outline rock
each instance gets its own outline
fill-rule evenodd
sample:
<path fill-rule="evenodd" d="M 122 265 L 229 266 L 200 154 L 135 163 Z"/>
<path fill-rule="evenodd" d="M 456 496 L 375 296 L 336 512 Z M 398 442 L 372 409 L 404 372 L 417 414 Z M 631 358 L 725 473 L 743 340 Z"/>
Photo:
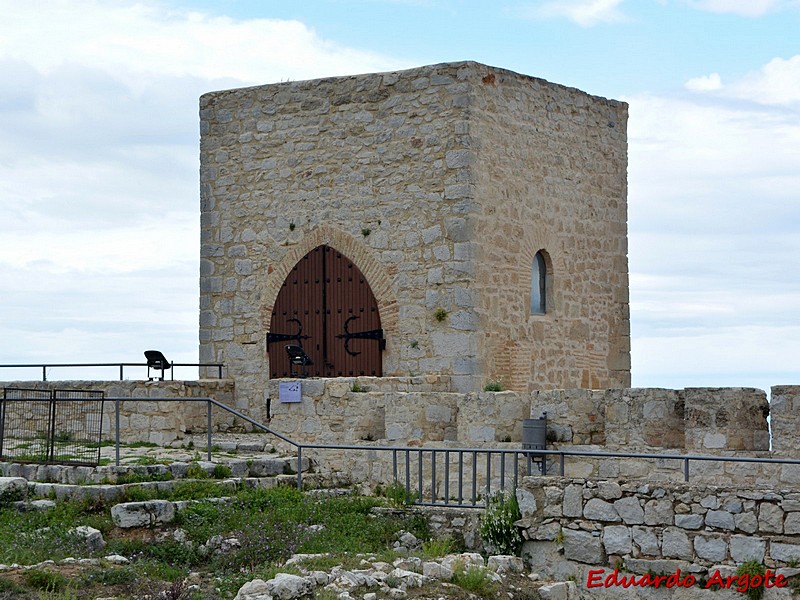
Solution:
<path fill-rule="evenodd" d="M 471 566 L 484 567 L 484 562 L 483 558 L 479 553 L 465 553 L 448 555 L 442 559 L 441 564 L 454 572 L 458 566 L 459 567 L 466 569 Z"/>
<path fill-rule="evenodd" d="M 539 596 L 544 600 L 571 600 L 578 597 L 576 584 L 570 581 L 571 582 L 559 582 L 542 586 L 538 590 Z"/>
<path fill-rule="evenodd" d="M 562 512 L 565 517 L 581 517 L 583 514 L 583 505 L 582 490 L 581 486 L 575 485 L 570 485 L 565 488 L 562 506 Z"/>
<path fill-rule="evenodd" d="M 0 477 L 0 503 L 16 501 L 25 499 L 27 497 L 28 485 L 27 480 L 21 477 Z"/>
<path fill-rule="evenodd" d="M 388 576 L 393 577 L 401 582 L 401 587 L 410 588 L 421 587 L 426 581 L 425 577 L 420 574 L 402 569 L 396 568 Z"/>
<path fill-rule="evenodd" d="M 488 557 L 487 568 L 492 571 L 501 574 L 509 572 L 514 573 L 522 573 L 524 570 L 524 562 L 520 557 L 508 555 L 496 555 Z"/>
<path fill-rule="evenodd" d="M 293 600 L 307 595 L 311 593 L 313 589 L 312 583 L 302 577 L 295 575 L 283 573 L 279 573 L 272 579 L 266 582 L 266 584 L 272 597 L 277 600 Z"/>
<path fill-rule="evenodd" d="M 129 564 L 130 560 L 123 556 L 115 554 L 104 557 L 104 560 L 112 564 Z"/>
<path fill-rule="evenodd" d="M 564 541 L 563 540 L 564 551 L 564 557 L 569 560 L 573 560 L 589 564 L 604 564 L 605 560 L 605 556 L 600 538 L 594 536 L 590 533 L 582 531 L 577 531 L 569 529 L 563 529 Z"/>
<path fill-rule="evenodd" d="M 516 496 L 521 515 L 523 517 L 532 517 L 536 515 L 537 509 L 537 504 L 534 495 L 526 489 L 519 487 L 516 491 Z"/>
<path fill-rule="evenodd" d="M 800 545 L 775 542 L 774 541 L 770 543 L 770 556 L 775 560 L 787 563 L 791 563 L 800 561 Z"/>
<path fill-rule="evenodd" d="M 777 505 L 769 503 L 761 503 L 758 515 L 758 523 L 759 531 L 764 532 L 783 533 L 783 521 L 784 511 Z"/>
<path fill-rule="evenodd" d="M 638 498 L 631 496 L 616 500 L 613 504 L 614 508 L 625 524 L 631 525 L 644 523 L 644 511 L 642 508 Z"/>
<path fill-rule="evenodd" d="M 733 514 L 723 510 L 710 510 L 705 517 L 705 521 L 708 526 L 731 531 L 735 530 L 735 523 Z"/>
<path fill-rule="evenodd" d="M 676 558 L 690 561 L 693 557 L 692 545 L 686 533 L 681 529 L 673 527 L 669 527 L 664 529 L 662 537 L 662 553 L 664 558 Z"/>
<path fill-rule="evenodd" d="M 612 504 L 597 498 L 591 498 L 586 504 L 584 511 L 585 518 L 589 520 L 595 520 L 607 522 L 617 522 L 622 520 Z"/>
<path fill-rule="evenodd" d="M 256 579 L 244 584 L 239 590 L 234 600 L 273 600 L 273 597 L 269 593 L 269 589 L 265 581 L 260 579 Z"/>
<path fill-rule="evenodd" d="M 69 533 L 84 540 L 87 550 L 92 553 L 101 550 L 105 547 L 106 543 L 100 531 L 94 528 L 87 526 L 79 526 L 70 530 Z"/>
<path fill-rule="evenodd" d="M 749 536 L 733 535 L 730 539 L 730 553 L 733 560 L 738 563 L 742 563 L 751 560 L 755 560 L 760 563 L 764 561 L 766 546 L 766 541 L 762 538 Z"/>
<path fill-rule="evenodd" d="M 598 483 L 598 494 L 600 498 L 607 500 L 612 500 L 622 498 L 622 492 L 620 486 L 617 482 L 602 481 Z"/>
<path fill-rule="evenodd" d="M 672 502 L 668 499 L 661 500 L 652 500 L 646 503 L 644 513 L 644 522 L 648 525 L 673 525 L 673 511 Z"/>
<path fill-rule="evenodd" d="M 675 516 L 675 525 L 683 529 L 697 530 L 703 526 L 704 520 L 703 515 L 695 514 L 679 514 Z"/>
<path fill-rule="evenodd" d="M 658 538 L 651 529 L 643 527 L 632 527 L 632 534 L 633 540 L 637 546 L 638 545 L 642 555 L 649 556 L 660 556 L 660 548 Z"/>
<path fill-rule="evenodd" d="M 444 581 L 450 581 L 454 574 L 452 570 L 434 561 L 429 561 L 422 564 L 422 572 L 424 576 L 433 579 Z"/>
<path fill-rule="evenodd" d="M 755 515 L 751 512 L 746 512 L 744 513 L 734 515 L 734 518 L 736 529 L 740 530 L 746 533 L 755 533 L 758 528 L 758 523 Z"/>
<path fill-rule="evenodd" d="M 603 543 L 606 554 L 615 555 L 625 555 L 631 553 L 631 532 L 627 526 L 606 526 L 603 531 Z"/>
<path fill-rule="evenodd" d="M 717 562 L 724 562 L 727 552 L 727 543 L 723 538 L 709 537 L 699 535 L 694 538 L 694 548 L 698 557 L 707 560 Z"/>
<path fill-rule="evenodd" d="M 165 500 L 152 500 L 143 502 L 132 502 L 115 505 L 111 510 L 112 519 L 117 526 L 121 528 L 146 527 L 159 524 L 169 523 L 175 518 L 175 507 L 173 503 Z"/>

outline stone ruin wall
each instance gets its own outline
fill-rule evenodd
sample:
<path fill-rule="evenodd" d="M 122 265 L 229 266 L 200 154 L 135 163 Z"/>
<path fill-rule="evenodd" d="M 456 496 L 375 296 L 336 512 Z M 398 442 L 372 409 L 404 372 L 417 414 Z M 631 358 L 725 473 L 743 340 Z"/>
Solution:
<path fill-rule="evenodd" d="M 383 374 L 402 377 L 437 372 L 450 378 L 451 392 L 479 390 L 489 378 L 503 379 L 504 387 L 524 391 L 535 388 L 612 387 L 629 385 L 626 213 L 626 104 L 500 69 L 465 61 L 396 72 L 286 83 L 210 93 L 201 97 L 201 220 L 200 361 L 225 362 L 241 396 L 255 408 L 264 402 L 269 359 L 264 350 L 272 305 L 287 273 L 310 249 L 325 243 L 346 254 L 363 271 L 375 294 L 388 344 L 383 356 Z M 546 315 L 529 315 L 532 256 L 543 247 L 552 258 L 552 311 Z M 439 308 L 448 312 L 444 322 L 433 317 Z"/>
<path fill-rule="evenodd" d="M 368 447 L 394 446 L 516 449 L 521 447 L 522 420 L 548 414 L 548 449 L 767 457 L 800 459 L 800 386 L 774 386 L 770 407 L 762 391 L 743 388 L 721 388 L 589 390 L 560 390 L 527 394 L 511 392 L 449 393 L 447 377 L 433 375 L 411 378 L 352 378 L 303 380 L 302 403 L 280 403 L 277 380 L 270 382 L 266 394 L 270 399 L 254 410 L 240 406 L 231 380 L 172 381 L 52 382 L 13 382 L 8 387 L 105 390 L 108 396 L 132 397 L 121 405 L 121 437 L 124 442 L 146 441 L 161 444 L 179 443 L 189 434 L 206 432 L 206 406 L 147 400 L 158 397 L 212 397 L 293 440 L 306 443 L 353 444 Z M 566 458 L 564 475 L 577 478 L 638 479 L 661 481 L 683 481 L 683 460 L 631 458 L 622 460 L 572 456 Z M 800 465 L 690 461 L 690 480 L 721 485 L 800 485 Z M 306 455 L 316 463 L 318 471 L 342 481 L 390 481 L 392 473 L 391 454 L 367 450 L 363 453 L 308 450 Z M 216 432 L 253 430 L 249 425 L 215 408 L 211 425 Z M 103 425 L 104 439 L 114 439 L 114 405 L 106 402 Z M 771 407 L 773 448 L 770 452 L 766 413 Z M 559 473 L 560 461 L 553 455 L 548 462 L 548 473 Z M 491 466 L 495 476 L 500 473 L 499 459 Z M 505 466 L 508 473 L 514 471 L 510 458 Z M 521 460 L 519 476 L 526 474 Z"/>
<path fill-rule="evenodd" d="M 232 408 L 246 411 L 246 407 L 238 407 L 235 400 L 234 383 L 230 379 L 183 381 L 136 381 L 132 380 L 114 381 L 28 381 L 4 382 L 2 387 L 43 390 L 81 390 L 104 391 L 106 398 L 130 398 L 120 403 L 120 440 L 125 443 L 140 442 L 168 445 L 183 438 L 188 434 L 207 430 L 207 411 L 205 403 L 196 403 L 152 400 L 148 398 L 187 398 L 210 397 Z M 114 440 L 116 424 L 115 402 L 105 400 L 102 419 L 102 434 L 104 440 Z M 212 413 L 213 427 L 217 431 L 242 428 L 242 424 L 230 414 L 215 409 Z M 64 429 L 70 425 L 65 422 Z"/>
<path fill-rule="evenodd" d="M 618 567 L 626 574 L 672 574 L 679 568 L 684 575 L 691 574 L 700 581 L 682 597 L 702 597 L 702 583 L 718 568 L 723 576 L 735 575 L 736 565 L 753 559 L 788 578 L 799 574 L 800 550 L 800 493 L 796 487 L 726 487 L 668 482 L 604 481 L 564 478 L 526 478 L 517 493 L 523 519 L 519 523 L 526 541 L 522 551 L 534 571 L 558 579 L 573 579 L 579 591 L 603 598 L 671 597 L 668 590 L 614 589 L 587 589 L 588 570 L 603 567 L 606 575 Z"/>

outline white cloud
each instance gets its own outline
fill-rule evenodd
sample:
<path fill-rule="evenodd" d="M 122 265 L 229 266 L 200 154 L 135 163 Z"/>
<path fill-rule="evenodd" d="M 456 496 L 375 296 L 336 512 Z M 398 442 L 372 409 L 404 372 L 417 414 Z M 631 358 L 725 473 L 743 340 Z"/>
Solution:
<path fill-rule="evenodd" d="M 529 18 L 552 18 L 557 17 L 566 18 L 584 27 L 590 27 L 602 23 L 608 23 L 621 21 L 625 18 L 619 8 L 624 0 L 554 0 L 535 6 L 530 6 L 524 11 L 524 15 Z"/>
<path fill-rule="evenodd" d="M 769 12 L 791 7 L 795 7 L 799 4 L 794 0 L 688 0 L 688 4 L 694 8 L 715 13 L 729 13 L 747 17 L 759 17 Z"/>
<path fill-rule="evenodd" d="M 800 105 L 800 53 L 788 59 L 776 58 L 772 60 L 755 73 L 749 75 L 730 87 L 730 93 L 738 97 L 766 104 L 787 105 Z"/>
<path fill-rule="evenodd" d="M 685 83 L 685 87 L 690 90 L 697 91 L 712 91 L 720 89 L 722 85 L 721 79 L 719 73 L 713 73 L 709 75 L 692 78 Z"/>
<path fill-rule="evenodd" d="M 800 354 L 797 329 L 787 325 L 800 320 L 800 234 L 800 120 L 792 96 L 776 72 L 794 72 L 795 61 L 772 61 L 758 73 L 704 94 L 673 97 L 642 94 L 624 99 L 630 103 L 629 142 L 629 184 L 631 304 L 634 385 L 650 385 L 655 381 L 679 387 L 690 385 L 754 385 L 764 388 L 787 381 L 797 370 L 790 357 Z M 742 102 L 746 89 L 749 102 Z M 727 372 L 724 380 L 714 377 Z"/>
<path fill-rule="evenodd" d="M 3 309 L 0 338 L 14 341 L 0 348 L 0 363 L 27 361 L 105 361 L 138 359 L 145 347 L 161 347 L 171 360 L 196 361 L 197 334 L 198 210 L 198 97 L 211 90 L 295 79 L 394 69 L 404 65 L 380 54 L 351 48 L 325 40 L 302 22 L 270 19 L 241 20 L 168 10 L 159 4 L 92 0 L 49 0 L 45 2 L 0 1 L 0 209 L 3 215 L 3 250 L 0 254 L 0 295 Z"/>
<path fill-rule="evenodd" d="M 107 2 L 96 0 L 58 0 L 47 2 L 44 19 L 42 3 L 0 0 L 0 14 L 4 15 L 0 33 L 0 57 L 23 59 L 42 73 L 70 64 L 78 64 L 111 72 L 121 69 L 138 75 L 124 79 L 147 85 L 147 74 L 200 77 L 208 80 L 230 78 L 243 82 L 266 83 L 289 78 L 294 79 L 392 68 L 397 62 L 377 53 L 350 48 L 322 39 L 302 22 L 271 19 L 236 20 L 226 17 L 214 17 L 200 13 L 172 12 L 155 4 Z"/>

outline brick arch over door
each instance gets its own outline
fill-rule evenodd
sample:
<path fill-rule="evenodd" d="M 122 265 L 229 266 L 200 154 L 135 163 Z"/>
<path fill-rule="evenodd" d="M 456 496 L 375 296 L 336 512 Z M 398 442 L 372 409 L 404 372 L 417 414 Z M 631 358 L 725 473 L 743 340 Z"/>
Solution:
<path fill-rule="evenodd" d="M 271 378 L 289 377 L 292 372 L 285 349 L 286 344 L 301 345 L 313 363 L 307 368 L 309 376 L 326 377 L 353 376 L 382 376 L 382 352 L 385 346 L 378 304 L 364 274 L 347 256 L 330 246 L 320 245 L 303 256 L 291 270 L 285 279 L 271 311 L 270 332 L 267 337 Z"/>

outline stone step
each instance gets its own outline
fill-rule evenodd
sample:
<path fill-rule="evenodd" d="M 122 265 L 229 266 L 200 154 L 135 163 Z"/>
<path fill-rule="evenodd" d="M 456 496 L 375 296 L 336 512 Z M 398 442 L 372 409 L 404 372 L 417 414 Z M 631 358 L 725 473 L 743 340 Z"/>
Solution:
<path fill-rule="evenodd" d="M 220 464 L 230 469 L 230 476 L 236 478 L 259 477 L 272 477 L 283 474 L 295 474 L 297 469 L 297 457 L 290 457 L 259 456 L 247 459 L 230 459 L 217 462 L 198 461 L 192 462 L 174 462 L 169 464 L 143 465 L 110 465 L 94 467 L 61 465 L 48 465 L 13 463 L 0 463 L 0 477 L 11 478 L 22 478 L 30 482 L 40 482 L 79 485 L 92 485 L 113 484 L 124 478 L 135 475 L 144 479 L 150 477 L 155 480 L 167 478 L 178 479 L 186 478 L 193 465 L 197 465 L 210 477 L 214 477 L 215 471 Z M 309 460 L 303 457 L 301 464 L 303 472 L 309 471 Z"/>

